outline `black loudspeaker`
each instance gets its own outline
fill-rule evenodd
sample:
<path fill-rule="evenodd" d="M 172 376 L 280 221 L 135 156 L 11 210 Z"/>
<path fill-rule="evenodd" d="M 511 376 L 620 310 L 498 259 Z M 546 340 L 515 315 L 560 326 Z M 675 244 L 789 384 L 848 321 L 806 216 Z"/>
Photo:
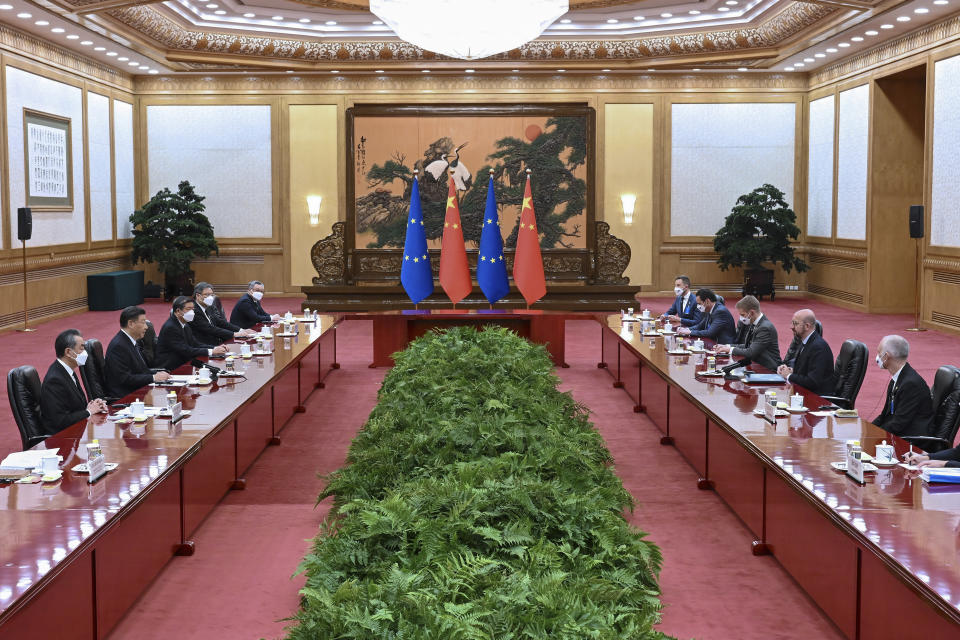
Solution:
<path fill-rule="evenodd" d="M 910 238 L 924 238 L 924 207 L 921 205 L 911 205 L 909 209 L 909 228 Z"/>
<path fill-rule="evenodd" d="M 18 208 L 18 221 L 17 236 L 18 240 L 30 240 L 32 235 L 32 213 L 30 208 L 25 207 L 23 208 Z"/>

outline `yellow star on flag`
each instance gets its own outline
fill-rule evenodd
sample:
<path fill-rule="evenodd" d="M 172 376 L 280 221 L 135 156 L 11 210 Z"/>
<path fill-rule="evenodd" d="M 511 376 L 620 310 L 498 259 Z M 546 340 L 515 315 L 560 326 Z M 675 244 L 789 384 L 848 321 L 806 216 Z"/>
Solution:
<path fill-rule="evenodd" d="M 491 219 L 487 219 L 487 223 L 489 224 L 492 224 L 493 222 L 493 220 Z"/>
<path fill-rule="evenodd" d="M 422 257 L 423 260 L 426 260 L 427 259 L 427 255 L 424 254 Z"/>
<path fill-rule="evenodd" d="M 446 207 L 449 208 L 453 207 L 455 202 L 455 198 L 453 197 L 448 197 Z"/>
<path fill-rule="evenodd" d="M 410 259 L 408 255 L 405 255 L 404 259 L 407 260 L 409 260 Z"/>
<path fill-rule="evenodd" d="M 455 223 L 454 222 L 453 228 L 456 229 L 458 228 L 458 225 Z"/>
<path fill-rule="evenodd" d="M 414 257 L 413 261 L 416 263 L 420 262 L 419 261 L 419 258 L 415 257 Z"/>
<path fill-rule="evenodd" d="M 445 229 L 447 227 L 449 227 L 449 223 L 447 222 L 445 222 L 444 225 Z"/>
<path fill-rule="evenodd" d="M 481 255 L 480 258 L 481 261 L 485 261 L 486 259 L 485 257 Z"/>
<path fill-rule="evenodd" d="M 522 206 L 522 210 L 525 209 L 532 209 L 532 198 L 530 197 L 524 197 L 523 200 Z"/>
<path fill-rule="evenodd" d="M 411 223 L 415 224 L 417 222 L 416 218 L 411 218 Z"/>

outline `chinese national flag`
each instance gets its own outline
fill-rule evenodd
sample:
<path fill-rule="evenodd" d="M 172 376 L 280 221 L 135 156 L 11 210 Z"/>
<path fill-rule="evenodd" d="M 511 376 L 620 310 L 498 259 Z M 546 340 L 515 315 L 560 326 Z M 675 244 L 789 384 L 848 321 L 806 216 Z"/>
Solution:
<path fill-rule="evenodd" d="M 546 294 L 545 278 L 540 247 L 540 242 L 532 200 L 530 177 L 528 176 L 525 188 L 520 218 L 513 269 L 513 277 L 516 285 L 526 301 L 528 307 L 541 298 Z"/>
<path fill-rule="evenodd" d="M 455 182 L 452 175 L 448 179 L 449 187 L 442 240 L 439 273 L 439 282 L 454 305 L 471 293 L 472 286 L 461 224 L 459 208 L 456 191 Z"/>

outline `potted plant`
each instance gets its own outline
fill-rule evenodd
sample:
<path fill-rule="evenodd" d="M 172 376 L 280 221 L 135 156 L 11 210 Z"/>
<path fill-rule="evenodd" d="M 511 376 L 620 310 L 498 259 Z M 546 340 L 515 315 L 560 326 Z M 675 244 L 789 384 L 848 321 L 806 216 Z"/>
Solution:
<path fill-rule="evenodd" d="M 778 262 L 788 274 L 794 268 L 799 272 L 805 272 L 810 268 L 803 260 L 795 256 L 791 241 L 798 238 L 800 230 L 796 223 L 796 215 L 784 200 L 784 193 L 772 185 L 765 184 L 747 194 L 740 196 L 723 226 L 715 234 L 714 249 L 719 255 L 717 262 L 722 272 L 731 267 L 744 267 L 743 295 L 761 296 L 769 293 L 772 301 L 775 297 L 773 285 L 773 269 L 763 265 L 767 263 L 774 267 Z"/>
<path fill-rule="evenodd" d="M 192 294 L 192 278 L 191 261 L 196 258 L 204 258 L 213 253 L 219 253 L 212 224 L 203 213 L 205 207 L 201 202 L 206 198 L 195 193 L 194 188 L 188 181 L 181 181 L 175 193 L 165 187 L 129 217 L 133 226 L 132 261 L 135 265 L 139 261 L 156 263 L 165 278 L 165 292 L 168 297 Z"/>

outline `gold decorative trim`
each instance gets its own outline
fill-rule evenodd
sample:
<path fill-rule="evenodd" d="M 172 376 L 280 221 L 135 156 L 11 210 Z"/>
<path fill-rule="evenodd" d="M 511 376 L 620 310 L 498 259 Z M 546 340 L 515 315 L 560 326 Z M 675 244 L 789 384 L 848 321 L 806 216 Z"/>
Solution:
<path fill-rule="evenodd" d="M 925 49 L 933 47 L 960 36 L 960 16 L 955 16 L 912 33 L 885 43 L 872 50 L 811 73 L 809 86 L 811 90 L 846 77 L 886 64 L 897 58 L 916 54 Z"/>
<path fill-rule="evenodd" d="M 745 28 L 624 40 L 535 40 L 517 49 L 493 56 L 486 60 L 519 61 L 633 60 L 768 49 L 787 39 L 836 11 L 835 7 L 807 2 L 793 2 L 759 25 Z M 238 58 L 254 57 L 306 62 L 326 62 L 340 64 L 355 62 L 413 62 L 446 58 L 399 40 L 372 42 L 344 42 L 275 38 L 245 34 L 208 32 L 184 27 L 154 6 L 141 5 L 110 10 L 105 13 L 173 52 L 188 52 L 208 55 L 213 54 Z"/>
<path fill-rule="evenodd" d="M 130 250 L 127 246 L 114 249 L 84 251 L 80 253 L 71 253 L 55 254 L 52 258 L 50 253 L 45 253 L 38 255 L 27 255 L 27 269 L 29 278 L 34 278 L 33 274 L 39 271 L 97 263 L 126 258 L 129 262 Z M 0 260 L 0 276 L 12 273 L 21 274 L 22 268 L 22 258 L 19 253 L 14 256 Z M 51 251 L 55 248 L 51 247 Z"/>
<path fill-rule="evenodd" d="M 40 320 L 47 320 L 88 310 L 86 297 L 65 300 L 52 304 L 29 308 L 29 318 L 32 325 Z M 23 310 L 0 315 L 0 330 L 22 325 L 23 319 Z"/>
<path fill-rule="evenodd" d="M 960 271 L 960 260 L 943 257 L 925 257 L 923 260 L 923 266 L 929 268 L 942 268 L 956 271 Z"/>
<path fill-rule="evenodd" d="M 850 248 L 830 247 L 811 245 L 803 245 L 798 247 L 798 251 L 812 255 L 818 255 L 828 257 L 844 258 L 853 260 L 864 261 L 867 259 L 867 249 Z"/>
<path fill-rule="evenodd" d="M 133 91 L 133 76 L 77 55 L 68 50 L 15 29 L 0 22 L 0 47 L 7 49 L 16 54 L 20 54 L 35 60 L 40 60 L 55 67 L 82 75 L 94 80 L 128 91 Z"/>
<path fill-rule="evenodd" d="M 498 76 L 450 76 L 394 75 L 380 77 L 307 74 L 301 75 L 282 74 L 211 76 L 196 75 L 160 76 L 136 76 L 135 87 L 138 95 L 224 92 L 249 94 L 285 92 L 323 92 L 353 94 L 368 92 L 429 92 L 436 93 L 469 91 L 506 94 L 565 91 L 570 92 L 608 92 L 612 93 L 641 91 L 662 92 L 678 90 L 707 90 L 736 89 L 746 92 L 768 90 L 806 92 L 807 80 L 802 75 L 773 72 L 744 74 L 684 73 L 597 76 L 593 75 L 533 76 L 514 75 Z"/>

